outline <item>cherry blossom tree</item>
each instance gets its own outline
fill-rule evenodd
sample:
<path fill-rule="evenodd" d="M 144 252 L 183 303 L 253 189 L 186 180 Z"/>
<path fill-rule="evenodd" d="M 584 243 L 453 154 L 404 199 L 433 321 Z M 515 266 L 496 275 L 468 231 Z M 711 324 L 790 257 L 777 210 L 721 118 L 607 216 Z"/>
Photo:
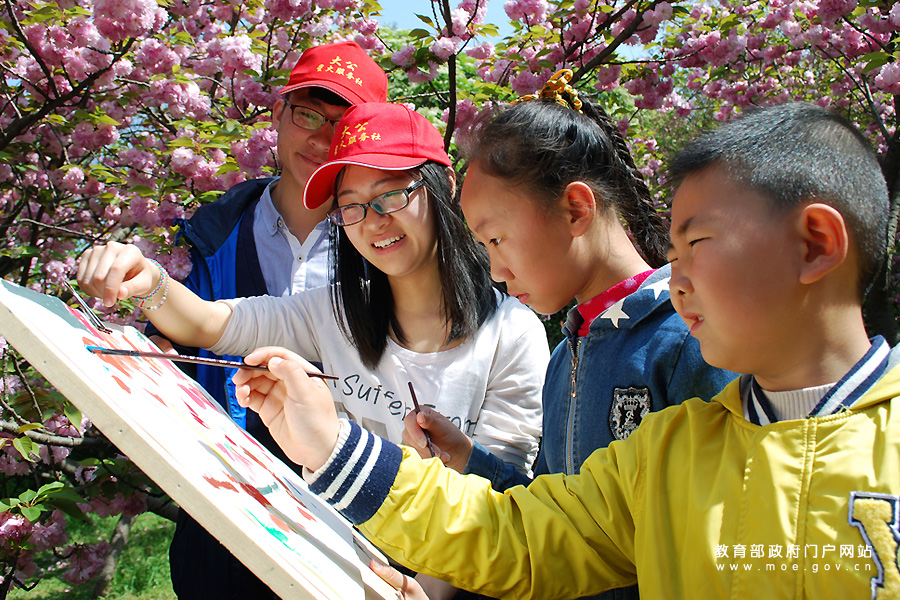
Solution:
<path fill-rule="evenodd" d="M 640 166 L 665 212 L 668 193 L 660 171 L 666 154 L 700 129 L 759 105 L 802 99 L 833 107 L 858 122 L 877 148 L 893 200 L 891 239 L 895 239 L 900 154 L 898 150 L 896 97 L 900 92 L 900 66 L 895 39 L 900 28 L 900 4 L 869 0 L 669 1 L 649 0 L 505 0 L 505 36 L 496 23 L 487 22 L 487 0 L 420 0 L 415 5 L 421 26 L 401 32 L 384 26 L 376 0 L 93 0 L 5 0 L 0 15 L 0 227 L 0 277 L 68 299 L 59 285 L 73 276 L 78 254 L 91 243 L 113 239 L 133 242 L 157 257 L 173 276 L 183 279 L 190 267 L 186 250 L 175 242 L 172 223 L 244 179 L 276 174 L 275 136 L 268 113 L 300 52 L 314 43 L 355 39 L 389 72 L 392 99 L 415 106 L 441 127 L 452 155 L 486 112 L 518 95 L 532 93 L 559 68 L 572 68 L 577 89 L 599 100 L 627 134 Z M 0 598 L 13 585 L 28 586 L 51 574 L 79 583 L 98 576 L 116 544 L 73 546 L 65 530 L 69 520 L 94 515 L 120 515 L 124 531 L 132 516 L 148 509 L 164 512 L 172 505 L 89 422 L 0 340 L 4 366 L 0 390 L 0 556 Z M 866 304 L 869 327 L 897 343 L 896 284 L 888 264 Z M 141 324 L 128 303 L 107 319 Z"/>

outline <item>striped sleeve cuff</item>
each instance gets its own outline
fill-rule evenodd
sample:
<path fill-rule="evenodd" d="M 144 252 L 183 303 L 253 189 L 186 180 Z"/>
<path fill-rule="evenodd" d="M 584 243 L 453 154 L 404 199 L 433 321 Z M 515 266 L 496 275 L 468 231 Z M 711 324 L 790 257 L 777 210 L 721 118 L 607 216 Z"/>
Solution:
<path fill-rule="evenodd" d="M 361 428 L 358 424 L 342 420 L 342 431 L 332 456 L 322 468 L 313 473 L 304 473 L 310 488 L 355 524 L 363 523 L 371 518 L 382 504 L 388 494 L 397 474 L 402 457 L 402 453 L 399 447 Z"/>

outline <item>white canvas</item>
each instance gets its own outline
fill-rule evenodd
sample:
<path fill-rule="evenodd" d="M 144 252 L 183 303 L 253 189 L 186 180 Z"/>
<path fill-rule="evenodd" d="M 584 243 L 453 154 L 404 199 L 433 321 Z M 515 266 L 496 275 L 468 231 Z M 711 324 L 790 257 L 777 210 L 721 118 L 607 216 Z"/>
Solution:
<path fill-rule="evenodd" d="M 74 404 L 131 460 L 281 597 L 295 599 L 356 599 L 397 598 L 398 594 L 367 567 L 370 556 L 385 560 L 343 517 L 309 491 L 304 481 L 233 422 L 203 388 L 167 360 L 93 354 L 85 346 L 158 351 L 155 345 L 135 328 L 110 325 L 112 334 L 95 329 L 83 314 L 58 300 L 0 279 L 0 334 Z"/>

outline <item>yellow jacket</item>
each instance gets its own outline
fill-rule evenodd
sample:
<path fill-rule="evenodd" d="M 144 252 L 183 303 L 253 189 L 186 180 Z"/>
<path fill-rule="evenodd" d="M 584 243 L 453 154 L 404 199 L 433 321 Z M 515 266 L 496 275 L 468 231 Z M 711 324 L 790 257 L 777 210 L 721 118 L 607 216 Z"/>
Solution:
<path fill-rule="evenodd" d="M 329 475 L 311 484 L 316 491 L 344 489 L 346 493 L 322 494 L 360 524 L 362 532 L 398 561 L 418 571 L 442 577 L 459 587 L 505 598 L 574 598 L 638 582 L 643 598 L 900 598 L 898 551 L 900 515 L 900 366 L 889 371 L 848 411 L 829 416 L 757 426 L 743 419 L 738 379 L 709 403 L 695 399 L 647 416 L 633 435 L 591 455 L 577 476 L 542 475 L 527 488 L 517 486 L 500 495 L 483 478 L 457 475 L 435 460 L 423 461 L 409 451 L 382 447 L 372 450 L 379 457 L 364 486 L 334 483 L 349 471 L 338 456 Z"/>

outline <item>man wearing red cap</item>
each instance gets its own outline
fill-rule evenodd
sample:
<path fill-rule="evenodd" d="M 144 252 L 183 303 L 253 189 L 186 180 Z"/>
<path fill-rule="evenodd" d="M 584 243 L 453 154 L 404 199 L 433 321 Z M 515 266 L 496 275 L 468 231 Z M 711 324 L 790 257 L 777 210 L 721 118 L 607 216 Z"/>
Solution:
<path fill-rule="evenodd" d="M 193 268 L 186 285 L 203 298 L 213 300 L 264 295 L 282 296 L 328 284 L 329 233 L 325 218 L 329 205 L 307 210 L 302 201 L 304 185 L 318 166 L 325 163 L 336 123 L 348 107 L 367 102 L 385 102 L 387 95 L 387 78 L 381 68 L 355 42 L 341 42 L 308 48 L 301 56 L 273 108 L 273 126 L 278 131 L 277 154 L 281 169 L 280 177 L 245 181 L 231 188 L 222 198 L 197 210 L 189 220 L 178 222 L 179 234 L 189 243 Z M 181 600 L 200 598 L 275 598 L 273 593 L 198 524 L 182 511 L 170 551 L 173 589 Z M 233 369 L 198 366 L 194 376 L 238 423 L 289 464 L 255 413 L 248 414 L 234 399 Z M 216 357 L 203 349 L 178 348 L 179 352 Z"/>

